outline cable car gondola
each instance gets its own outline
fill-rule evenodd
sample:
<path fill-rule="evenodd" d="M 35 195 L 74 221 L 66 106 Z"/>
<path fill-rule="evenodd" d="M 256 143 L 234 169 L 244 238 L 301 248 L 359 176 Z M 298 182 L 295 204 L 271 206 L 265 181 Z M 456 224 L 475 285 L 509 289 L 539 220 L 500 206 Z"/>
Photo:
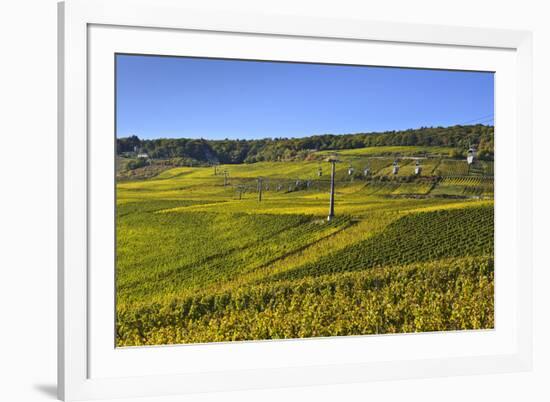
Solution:
<path fill-rule="evenodd" d="M 417 160 L 415 164 L 415 167 L 414 174 L 418 176 L 419 175 L 420 175 L 422 170 L 422 166 L 421 166 L 419 161 Z"/>
<path fill-rule="evenodd" d="M 399 171 L 399 166 L 397 161 L 396 159 L 393 163 L 392 173 L 393 175 L 397 175 Z"/>
<path fill-rule="evenodd" d="M 474 163 L 475 159 L 477 156 L 477 151 L 475 147 L 470 147 L 467 153 L 467 161 L 468 165 L 472 165 Z"/>

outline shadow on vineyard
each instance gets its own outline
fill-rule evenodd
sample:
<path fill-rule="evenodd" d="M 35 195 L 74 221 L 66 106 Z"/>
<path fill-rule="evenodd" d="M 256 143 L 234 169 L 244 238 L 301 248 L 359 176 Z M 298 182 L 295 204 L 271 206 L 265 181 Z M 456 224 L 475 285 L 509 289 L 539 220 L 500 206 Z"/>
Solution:
<path fill-rule="evenodd" d="M 463 159 L 453 157 L 457 149 L 444 146 L 387 146 L 339 150 L 338 163 L 326 162 L 332 151 L 309 152 L 307 158 L 282 161 L 267 160 L 255 162 L 154 168 L 141 178 L 127 173 L 117 182 L 116 245 L 116 346 L 252 340 L 493 328 L 493 247 L 494 241 L 493 160 L 477 160 L 471 166 Z M 335 214 L 327 221 L 331 199 Z M 334 190 L 331 196 L 332 166 Z"/>
<path fill-rule="evenodd" d="M 412 214 L 400 218 L 391 224 L 382 232 L 368 239 L 349 246 L 335 253 L 330 254 L 319 260 L 286 272 L 278 277 L 268 279 L 295 279 L 307 276 L 317 276 L 331 273 L 360 270 L 378 266 L 406 264 L 416 262 L 437 260 L 449 257 L 484 255 L 493 255 L 494 233 L 494 219 L 493 208 L 484 206 L 460 209 L 445 210 Z"/>

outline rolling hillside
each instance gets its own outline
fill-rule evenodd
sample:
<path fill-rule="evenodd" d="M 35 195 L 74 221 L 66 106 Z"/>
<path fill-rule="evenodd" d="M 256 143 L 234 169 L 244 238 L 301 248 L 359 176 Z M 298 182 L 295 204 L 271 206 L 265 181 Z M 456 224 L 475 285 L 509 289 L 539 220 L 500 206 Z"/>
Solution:
<path fill-rule="evenodd" d="M 493 161 L 479 160 L 474 171 L 465 161 L 451 157 L 453 147 L 406 145 L 339 150 L 336 174 L 335 205 L 336 220 L 327 222 L 331 165 L 323 160 L 334 151 L 315 151 L 309 159 L 203 166 L 167 168 L 148 178 L 117 182 L 117 260 L 116 264 L 117 306 L 117 346 L 121 346 L 367 334 L 493 328 Z M 417 160 L 423 168 L 421 174 L 413 175 Z M 396 159 L 401 169 L 394 175 L 391 166 Z M 261 181 L 262 201 L 259 197 L 258 177 Z"/>

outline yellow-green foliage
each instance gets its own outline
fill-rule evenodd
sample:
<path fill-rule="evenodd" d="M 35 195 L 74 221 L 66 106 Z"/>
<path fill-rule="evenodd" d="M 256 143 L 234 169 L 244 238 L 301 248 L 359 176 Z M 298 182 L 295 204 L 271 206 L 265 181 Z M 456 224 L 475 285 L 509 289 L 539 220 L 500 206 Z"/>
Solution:
<path fill-rule="evenodd" d="M 375 147 L 370 147 L 332 151 L 320 151 L 315 154 L 320 155 L 329 155 L 335 152 L 343 156 L 376 156 L 393 155 L 398 156 L 425 155 L 436 156 L 434 155 L 449 156 L 456 149 L 452 147 L 436 146 L 429 147 L 417 146 L 377 146 Z"/>
<path fill-rule="evenodd" d="M 330 273 L 359 270 L 379 266 L 397 265 L 416 262 L 437 260 L 445 258 L 473 255 L 493 255 L 494 238 L 493 207 L 471 207 L 459 209 L 447 209 L 406 215 L 388 225 L 383 231 L 363 241 L 357 242 L 317 260 L 285 272 L 277 277 L 285 279 L 324 275 Z M 268 280 L 276 279 L 272 277 Z"/>
<path fill-rule="evenodd" d="M 365 185 L 364 190 L 365 194 L 372 195 L 424 195 L 428 194 L 433 187 L 433 183 L 425 181 L 417 181 L 410 183 L 401 183 L 397 181 L 382 182 L 376 181 L 370 181 Z"/>
<path fill-rule="evenodd" d="M 330 164 L 321 161 L 265 162 L 243 165 L 220 165 L 216 175 L 213 167 L 181 167 L 164 171 L 154 178 L 137 181 L 125 181 L 117 183 L 117 253 L 116 257 L 117 327 L 117 346 L 258 339 L 263 339 L 484 328 L 493 327 L 492 200 L 492 177 L 454 177 L 467 163 L 442 159 L 443 149 L 423 149 L 425 154 L 438 156 L 422 160 L 423 176 L 431 176 L 431 171 L 441 166 L 453 173 L 453 177 L 411 177 L 414 159 L 402 159 L 400 177 L 385 176 L 394 158 L 373 156 L 360 150 L 342 152 L 342 163 L 337 164 L 335 204 L 336 218 L 327 223 Z M 262 202 L 258 202 L 257 177 L 263 177 Z M 363 177 L 362 170 L 368 163 L 373 177 Z M 403 155 L 418 153 L 417 149 L 399 149 Z M 346 172 L 351 162 L 357 173 L 351 176 Z M 224 186 L 224 169 L 228 176 Z"/>
<path fill-rule="evenodd" d="M 489 257 L 469 257 L 398 267 L 388 267 L 313 278 L 309 277 L 289 282 L 277 282 L 239 288 L 232 291 L 175 299 L 168 303 L 149 303 L 130 309 L 122 308 L 117 311 L 117 342 L 118 346 L 135 345 L 292 338 L 323 336 L 355 335 L 489 328 L 494 326 L 493 279 L 493 260 Z"/>
<path fill-rule="evenodd" d="M 492 177 L 478 177 L 468 176 L 466 177 L 453 177 L 445 178 L 434 188 L 433 193 L 434 195 L 443 194 L 448 195 L 471 196 L 487 196 L 492 197 L 494 192 L 494 182 Z"/>

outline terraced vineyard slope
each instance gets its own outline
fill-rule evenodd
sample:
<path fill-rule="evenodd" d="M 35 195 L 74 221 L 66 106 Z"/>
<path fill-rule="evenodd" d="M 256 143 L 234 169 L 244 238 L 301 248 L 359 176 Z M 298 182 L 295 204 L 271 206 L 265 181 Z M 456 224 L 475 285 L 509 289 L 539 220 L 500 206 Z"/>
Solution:
<path fill-rule="evenodd" d="M 338 150 L 335 181 L 335 219 L 327 221 L 330 185 L 330 164 L 324 160 L 335 151 L 314 151 L 304 160 L 295 160 L 170 167 L 161 164 L 142 173 L 121 175 L 117 183 L 116 238 L 116 346 L 251 340 L 493 328 L 494 239 L 493 162 L 479 159 L 473 168 L 450 147 L 408 146 L 399 145 Z M 119 160 L 122 169 L 131 162 Z M 401 167 L 394 173 L 394 161 Z"/>

